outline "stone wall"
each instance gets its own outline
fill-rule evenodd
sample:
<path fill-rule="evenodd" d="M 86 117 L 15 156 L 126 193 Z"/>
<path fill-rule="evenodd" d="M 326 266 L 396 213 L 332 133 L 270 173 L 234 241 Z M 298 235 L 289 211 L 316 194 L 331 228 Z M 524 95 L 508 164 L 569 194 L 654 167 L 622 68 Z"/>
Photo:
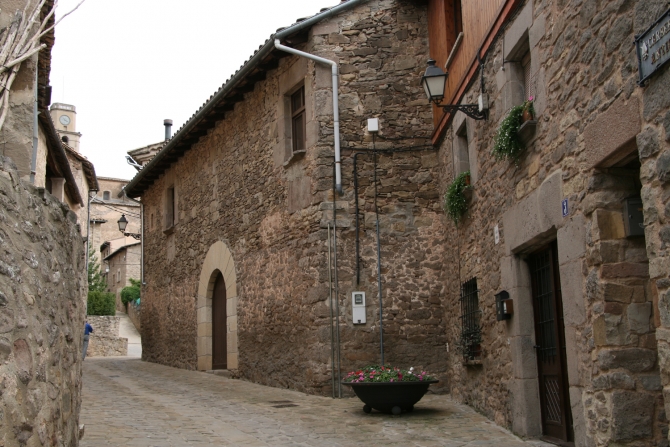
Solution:
<path fill-rule="evenodd" d="M 128 352 L 128 339 L 119 337 L 119 327 L 121 317 L 115 316 L 94 316 L 88 315 L 87 320 L 94 330 L 89 339 L 89 344 L 87 352 L 87 356 L 93 357 L 98 356 L 126 356 Z"/>
<path fill-rule="evenodd" d="M 141 330 L 141 304 L 135 304 L 135 302 L 130 302 L 127 307 L 127 314 L 130 319 L 133 323 L 138 332 Z"/>
<path fill-rule="evenodd" d="M 638 73 L 633 37 L 647 28 L 667 7 L 667 2 L 578 0 L 554 2 L 524 1 L 485 57 L 484 79 L 491 107 L 489 121 L 465 120 L 476 171 L 467 219 L 457 228 L 449 224 L 446 232 L 459 235 L 454 257 L 460 260 L 458 279 L 448 284 L 450 295 L 457 297 L 459 283 L 476 276 L 482 313 L 482 357 L 479 366 L 465 363 L 455 349 L 449 353 L 452 394 L 525 437 L 542 435 L 532 293 L 527 256 L 552 241 L 557 242 L 570 406 L 576 446 L 667 446 L 667 424 L 659 373 L 664 364 L 662 322 L 665 292 L 670 285 L 664 238 L 666 196 L 664 162 L 667 151 L 670 70 L 666 66 L 644 89 L 636 85 Z M 509 109 L 525 99 L 515 75 L 515 49 L 525 45 L 531 54 L 531 86 L 538 117 L 537 129 L 517 163 L 495 159 L 490 153 L 497 127 Z M 625 237 L 623 200 L 641 195 L 644 204 L 645 238 Z M 446 186 L 452 180 L 454 140 L 464 118 L 456 116 L 440 146 L 440 160 L 445 164 Z M 507 289 L 514 302 L 514 314 L 508 322 L 496 322 L 494 294 Z M 452 347 L 460 336 L 458 300 L 453 300 L 445 313 L 452 316 L 447 336 Z M 469 89 L 462 103 L 476 102 L 479 84 Z M 561 201 L 568 199 L 568 216 L 561 214 Z M 494 228 L 498 227 L 501 242 L 495 242 Z M 659 341 L 660 365 L 657 356 L 656 337 Z"/>
<path fill-rule="evenodd" d="M 185 368 L 211 368 L 212 337 L 211 292 L 215 272 L 203 271 L 211 247 L 226 246 L 211 262 L 220 262 L 228 293 L 228 369 L 238 369 L 241 377 L 261 383 L 328 395 L 331 391 L 328 248 L 328 223 L 333 221 L 333 207 L 337 210 L 339 295 L 343 371 L 380 361 L 375 246 L 373 158 L 369 152 L 357 157 L 361 265 L 360 284 L 356 283 L 354 151 L 372 149 L 372 137 L 365 134 L 365 118 L 380 117 L 382 132 L 376 143 L 377 149 L 417 150 L 413 152 L 385 152 L 378 157 L 378 185 L 381 232 L 386 361 L 402 365 L 428 368 L 446 381 L 444 300 L 446 267 L 444 223 L 437 186 L 439 169 L 437 156 L 427 139 L 432 129 L 432 115 L 418 81 L 427 57 L 426 8 L 413 2 L 387 0 L 367 3 L 315 26 L 301 49 L 340 61 L 340 115 L 342 132 L 344 195 L 332 203 L 333 170 L 331 85 L 329 69 L 295 57 L 286 57 L 237 106 L 170 169 L 143 195 L 146 219 L 145 237 L 146 283 L 142 298 L 143 359 Z M 303 81 L 307 97 L 308 149 L 303 156 L 287 156 L 283 106 L 284 96 Z M 367 292 L 367 324 L 354 325 L 351 316 L 351 291 Z M 178 211 L 174 228 L 164 228 L 165 191 L 172 185 L 175 190 Z"/>
<path fill-rule="evenodd" d="M 7 446 L 30 445 L 78 445 L 78 425 L 81 402 L 81 356 L 86 293 L 85 251 L 83 241 L 75 224 L 76 215 L 42 189 L 36 189 L 19 181 L 19 174 L 8 159 L 0 156 L 0 279 L 0 444 Z"/>

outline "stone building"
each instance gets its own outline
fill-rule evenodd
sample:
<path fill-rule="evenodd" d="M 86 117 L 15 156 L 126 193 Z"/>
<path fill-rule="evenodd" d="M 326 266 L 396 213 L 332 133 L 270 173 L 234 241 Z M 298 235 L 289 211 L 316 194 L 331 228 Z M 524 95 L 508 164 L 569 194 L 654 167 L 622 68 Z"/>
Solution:
<path fill-rule="evenodd" d="M 129 237 L 125 237 L 120 239 L 106 241 L 100 248 L 102 262 L 101 265 L 102 274 L 106 281 L 108 288 L 108 292 L 114 293 L 116 297 L 116 309 L 119 311 L 125 311 L 121 298 L 121 292 L 123 288 L 131 285 L 130 279 L 140 280 L 141 276 L 141 242 Z"/>
<path fill-rule="evenodd" d="M 666 64 L 640 86 L 634 37 L 664 17 L 667 1 L 508 0 L 350 1 L 279 31 L 233 75 L 137 175 L 126 189 L 145 203 L 146 275 L 142 316 L 145 359 L 187 368 L 228 368 L 253 381 L 329 394 L 331 373 L 378 361 L 379 339 L 375 204 L 379 209 L 384 336 L 387 362 L 425 366 L 439 375 L 452 394 L 518 434 L 587 446 L 667 446 L 668 431 L 663 386 L 670 387 L 668 217 L 668 136 L 670 132 L 670 71 Z M 332 99 L 329 68 L 275 50 L 273 39 L 339 63 L 342 196 L 334 185 Z M 532 95 L 536 117 L 521 129 L 525 149 L 514 162 L 491 154 L 500 121 Z M 449 72 L 443 104 L 464 106 L 470 115 L 429 106 L 419 84 L 428 56 Z M 466 217 L 457 225 L 445 219 L 441 198 L 457 175 L 470 171 Z M 353 290 L 367 292 L 366 324 L 356 325 L 351 312 Z M 334 361 L 330 348 L 332 321 L 340 328 L 340 366 Z M 661 30 L 646 48 L 657 59 L 667 32 Z M 379 118 L 381 133 L 366 133 L 366 118 Z M 330 320 L 330 293 L 338 306 Z M 488 119 L 474 119 L 483 108 Z"/>
<path fill-rule="evenodd" d="M 438 147 L 447 185 L 461 172 L 470 170 L 471 180 L 466 218 L 457 226 L 449 222 L 446 232 L 455 236 L 448 252 L 458 263 L 457 275 L 448 282 L 446 315 L 464 317 L 447 325 L 447 341 L 453 346 L 463 339 L 471 315 L 479 334 L 464 355 L 456 349 L 447 353 L 452 394 L 518 434 L 531 437 L 546 436 L 582 446 L 667 446 L 669 401 L 664 402 L 663 387 L 670 385 L 667 309 L 670 265 L 667 256 L 669 207 L 667 188 L 670 128 L 670 70 L 667 64 L 640 86 L 634 37 L 648 28 L 668 10 L 667 1 L 512 1 L 462 2 L 462 8 L 454 9 L 451 1 L 429 1 L 430 56 L 450 72 L 445 97 L 447 104 L 477 104 L 480 93 L 488 97 L 488 120 L 476 120 L 461 113 L 437 113 L 433 141 Z M 530 96 L 534 96 L 535 120 L 525 125 L 525 150 L 515 162 L 492 155 L 497 128 L 513 106 L 521 105 Z M 498 322 L 495 299 L 508 293 L 514 312 Z M 442 25 L 461 22 L 464 38 L 460 48 L 455 42 L 460 31 Z"/>
<path fill-rule="evenodd" d="M 91 246 L 97 248 L 107 241 L 118 239 L 123 236 L 119 233 L 118 221 L 123 214 L 128 221 L 127 232 L 140 233 L 141 208 L 139 204 L 130 200 L 123 195 L 123 187 L 129 182 L 127 180 L 105 177 L 98 177 L 99 185 L 99 189 L 91 202 Z"/>
<path fill-rule="evenodd" d="M 125 188 L 130 197 L 141 197 L 144 205 L 145 285 L 142 296 L 143 359 L 190 369 L 228 368 L 251 381 L 329 395 L 337 390 L 336 373 L 380 361 L 380 344 L 375 223 L 375 188 L 380 218 L 383 287 L 385 362 L 426 368 L 443 377 L 446 372 L 445 267 L 444 220 L 438 191 L 439 159 L 429 140 L 432 129 L 432 115 L 419 82 L 428 51 L 426 7 L 408 0 L 358 1 L 350 0 L 275 33 L 186 123 Z M 342 196 L 334 185 L 334 134 L 331 67 L 275 49 L 273 40 L 339 62 L 339 132 L 342 150 Z M 365 321 L 352 320 L 352 291 L 366 292 Z M 365 132 L 368 117 L 380 119 L 381 132 L 375 137 Z M 331 333 L 338 331 L 340 336 L 331 350 Z M 330 229 L 337 222 L 336 236 Z"/>

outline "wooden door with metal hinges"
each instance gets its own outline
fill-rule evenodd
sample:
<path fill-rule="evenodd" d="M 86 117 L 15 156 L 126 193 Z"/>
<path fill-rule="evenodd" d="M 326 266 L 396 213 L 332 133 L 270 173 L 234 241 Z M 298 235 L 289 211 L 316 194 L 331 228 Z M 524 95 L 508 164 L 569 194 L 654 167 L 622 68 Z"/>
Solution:
<path fill-rule="evenodd" d="M 557 245 L 554 241 L 529 257 L 528 261 L 530 269 L 534 312 L 537 362 L 543 432 L 545 436 L 566 442 L 574 441 L 574 434 L 568 389 L 563 312 L 559 270 L 558 266 Z"/>
<path fill-rule="evenodd" d="M 212 298 L 212 369 L 227 369 L 227 324 L 226 301 L 226 288 L 223 276 L 220 272 L 215 282 Z"/>

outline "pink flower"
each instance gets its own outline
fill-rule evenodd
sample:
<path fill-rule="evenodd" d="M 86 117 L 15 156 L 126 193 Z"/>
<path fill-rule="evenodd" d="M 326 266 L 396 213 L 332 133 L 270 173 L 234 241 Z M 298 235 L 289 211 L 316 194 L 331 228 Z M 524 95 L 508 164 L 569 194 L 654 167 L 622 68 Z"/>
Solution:
<path fill-rule="evenodd" d="M 532 97 L 531 95 L 529 98 L 529 101 L 533 101 L 534 99 L 533 95 Z"/>

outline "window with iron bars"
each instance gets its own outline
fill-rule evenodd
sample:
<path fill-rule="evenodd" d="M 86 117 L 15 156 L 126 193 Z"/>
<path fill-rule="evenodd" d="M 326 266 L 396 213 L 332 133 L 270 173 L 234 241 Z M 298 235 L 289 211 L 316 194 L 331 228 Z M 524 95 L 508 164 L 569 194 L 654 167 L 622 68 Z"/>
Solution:
<path fill-rule="evenodd" d="M 481 357 L 481 326 L 480 322 L 481 316 L 481 312 L 479 308 L 477 281 L 475 277 L 461 284 L 461 294 L 460 298 L 461 310 L 461 326 L 462 326 L 459 346 L 464 357 L 468 360 L 474 360 Z"/>

